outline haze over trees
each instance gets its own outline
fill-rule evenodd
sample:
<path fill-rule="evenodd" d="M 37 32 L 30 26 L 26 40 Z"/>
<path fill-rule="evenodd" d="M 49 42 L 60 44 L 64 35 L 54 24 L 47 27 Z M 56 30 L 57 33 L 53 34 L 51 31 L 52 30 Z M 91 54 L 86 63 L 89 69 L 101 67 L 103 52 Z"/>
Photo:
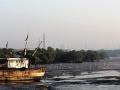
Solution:
<path fill-rule="evenodd" d="M 98 60 L 102 59 L 106 58 L 106 54 L 102 51 L 98 51 L 88 50 L 87 51 L 83 50 L 75 51 L 77 50 L 64 50 L 56 48 L 57 49 L 55 49 L 51 47 L 46 48 L 48 49 L 39 48 L 34 56 L 31 55 L 34 53 L 34 50 L 27 50 L 27 55 L 25 57 L 28 58 L 29 58 L 31 64 L 43 64 L 58 63 L 76 63 L 89 62 L 100 61 Z M 0 49 L 0 58 L 13 57 L 24 57 L 24 51 L 22 50 L 17 50 L 17 51 L 13 49 L 8 49 L 6 52 L 6 49 L 2 48 L 4 49 Z"/>

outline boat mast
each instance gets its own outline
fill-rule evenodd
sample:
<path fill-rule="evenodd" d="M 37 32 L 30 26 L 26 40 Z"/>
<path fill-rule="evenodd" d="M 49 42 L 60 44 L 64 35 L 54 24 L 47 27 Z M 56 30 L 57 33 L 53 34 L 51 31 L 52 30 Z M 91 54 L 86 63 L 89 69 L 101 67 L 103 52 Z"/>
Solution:
<path fill-rule="evenodd" d="M 42 41 L 39 41 L 38 47 L 37 47 L 32 55 L 32 58 L 36 53 L 38 49 L 39 49 L 41 44 L 42 44 Z"/>
<path fill-rule="evenodd" d="M 8 49 L 8 40 L 6 44 L 6 49 Z"/>
<path fill-rule="evenodd" d="M 25 40 L 25 47 L 24 52 L 24 56 L 26 56 L 27 50 L 27 44 L 29 35 L 29 31 Z"/>
<path fill-rule="evenodd" d="M 43 33 L 43 49 L 47 48 L 46 47 L 46 40 L 45 33 Z"/>
<path fill-rule="evenodd" d="M 6 47 L 6 51 L 5 49 L 6 54 L 6 58 L 8 58 L 8 42 L 7 40 Z"/>

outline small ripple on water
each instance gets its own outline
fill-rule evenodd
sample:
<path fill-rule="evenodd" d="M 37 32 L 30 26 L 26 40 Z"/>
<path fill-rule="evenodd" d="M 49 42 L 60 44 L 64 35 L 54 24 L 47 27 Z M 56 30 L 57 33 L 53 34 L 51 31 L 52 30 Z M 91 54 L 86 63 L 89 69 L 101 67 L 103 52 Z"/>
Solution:
<path fill-rule="evenodd" d="M 118 71 L 110 70 L 108 71 L 102 71 L 90 73 L 84 73 L 81 75 L 75 76 L 71 76 L 67 75 L 66 77 L 66 75 L 54 77 L 52 79 L 45 81 L 50 84 L 50 86 L 49 90 L 120 90 L 120 72 Z"/>
<path fill-rule="evenodd" d="M 64 85 L 55 87 L 50 90 L 120 90 L 120 85 L 81 85 L 77 84 L 79 85 Z"/>

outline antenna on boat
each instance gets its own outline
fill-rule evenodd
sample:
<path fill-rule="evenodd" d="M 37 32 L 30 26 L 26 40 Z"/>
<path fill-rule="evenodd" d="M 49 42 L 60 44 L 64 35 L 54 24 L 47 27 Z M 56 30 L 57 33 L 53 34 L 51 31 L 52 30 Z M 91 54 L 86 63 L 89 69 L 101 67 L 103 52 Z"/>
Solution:
<path fill-rule="evenodd" d="M 6 44 L 6 49 L 8 49 L 8 40 Z"/>
<path fill-rule="evenodd" d="M 46 46 L 46 40 L 45 33 L 43 33 L 43 46 L 44 50 Z"/>
<path fill-rule="evenodd" d="M 38 47 L 37 47 L 32 55 L 32 58 L 34 56 L 42 43 L 42 41 L 39 41 Z"/>
<path fill-rule="evenodd" d="M 8 56 L 8 42 L 7 40 L 6 47 L 6 52 L 5 50 L 6 54 L 6 59 Z"/>
<path fill-rule="evenodd" d="M 29 31 L 25 40 L 25 47 L 24 52 L 24 56 L 26 56 L 27 48 L 27 43 L 29 35 Z"/>

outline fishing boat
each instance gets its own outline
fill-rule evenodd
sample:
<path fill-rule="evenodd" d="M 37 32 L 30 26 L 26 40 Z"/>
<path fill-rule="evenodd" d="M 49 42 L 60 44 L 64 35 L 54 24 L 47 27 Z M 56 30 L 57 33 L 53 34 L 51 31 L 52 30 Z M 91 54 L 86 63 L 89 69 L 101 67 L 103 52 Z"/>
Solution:
<path fill-rule="evenodd" d="M 32 68 L 30 64 L 30 60 L 28 58 L 22 57 L 17 57 L 13 58 L 8 57 L 4 58 L 1 59 L 5 61 L 3 65 L 2 63 L 0 66 L 0 81 L 29 81 L 33 80 L 37 81 L 35 80 L 39 81 L 45 74 L 46 68 L 44 67 L 35 68 L 35 67 Z M 26 41 L 24 52 L 24 57 L 26 54 L 26 50 L 27 52 L 26 45 L 27 47 L 28 34 L 27 37 L 25 41 Z M 41 43 L 40 42 L 37 48 L 36 48 L 32 56 L 34 56 L 37 51 L 37 50 L 39 47 Z M 7 41 L 6 48 L 7 49 L 8 47 L 8 43 Z"/>
<path fill-rule="evenodd" d="M 45 74 L 45 69 L 44 67 L 36 68 L 30 68 L 29 65 L 29 60 L 26 58 L 7 58 L 6 60 L 6 64 L 2 65 L 0 69 L 0 81 L 22 81 L 37 80 L 37 81 L 40 80 Z"/>

